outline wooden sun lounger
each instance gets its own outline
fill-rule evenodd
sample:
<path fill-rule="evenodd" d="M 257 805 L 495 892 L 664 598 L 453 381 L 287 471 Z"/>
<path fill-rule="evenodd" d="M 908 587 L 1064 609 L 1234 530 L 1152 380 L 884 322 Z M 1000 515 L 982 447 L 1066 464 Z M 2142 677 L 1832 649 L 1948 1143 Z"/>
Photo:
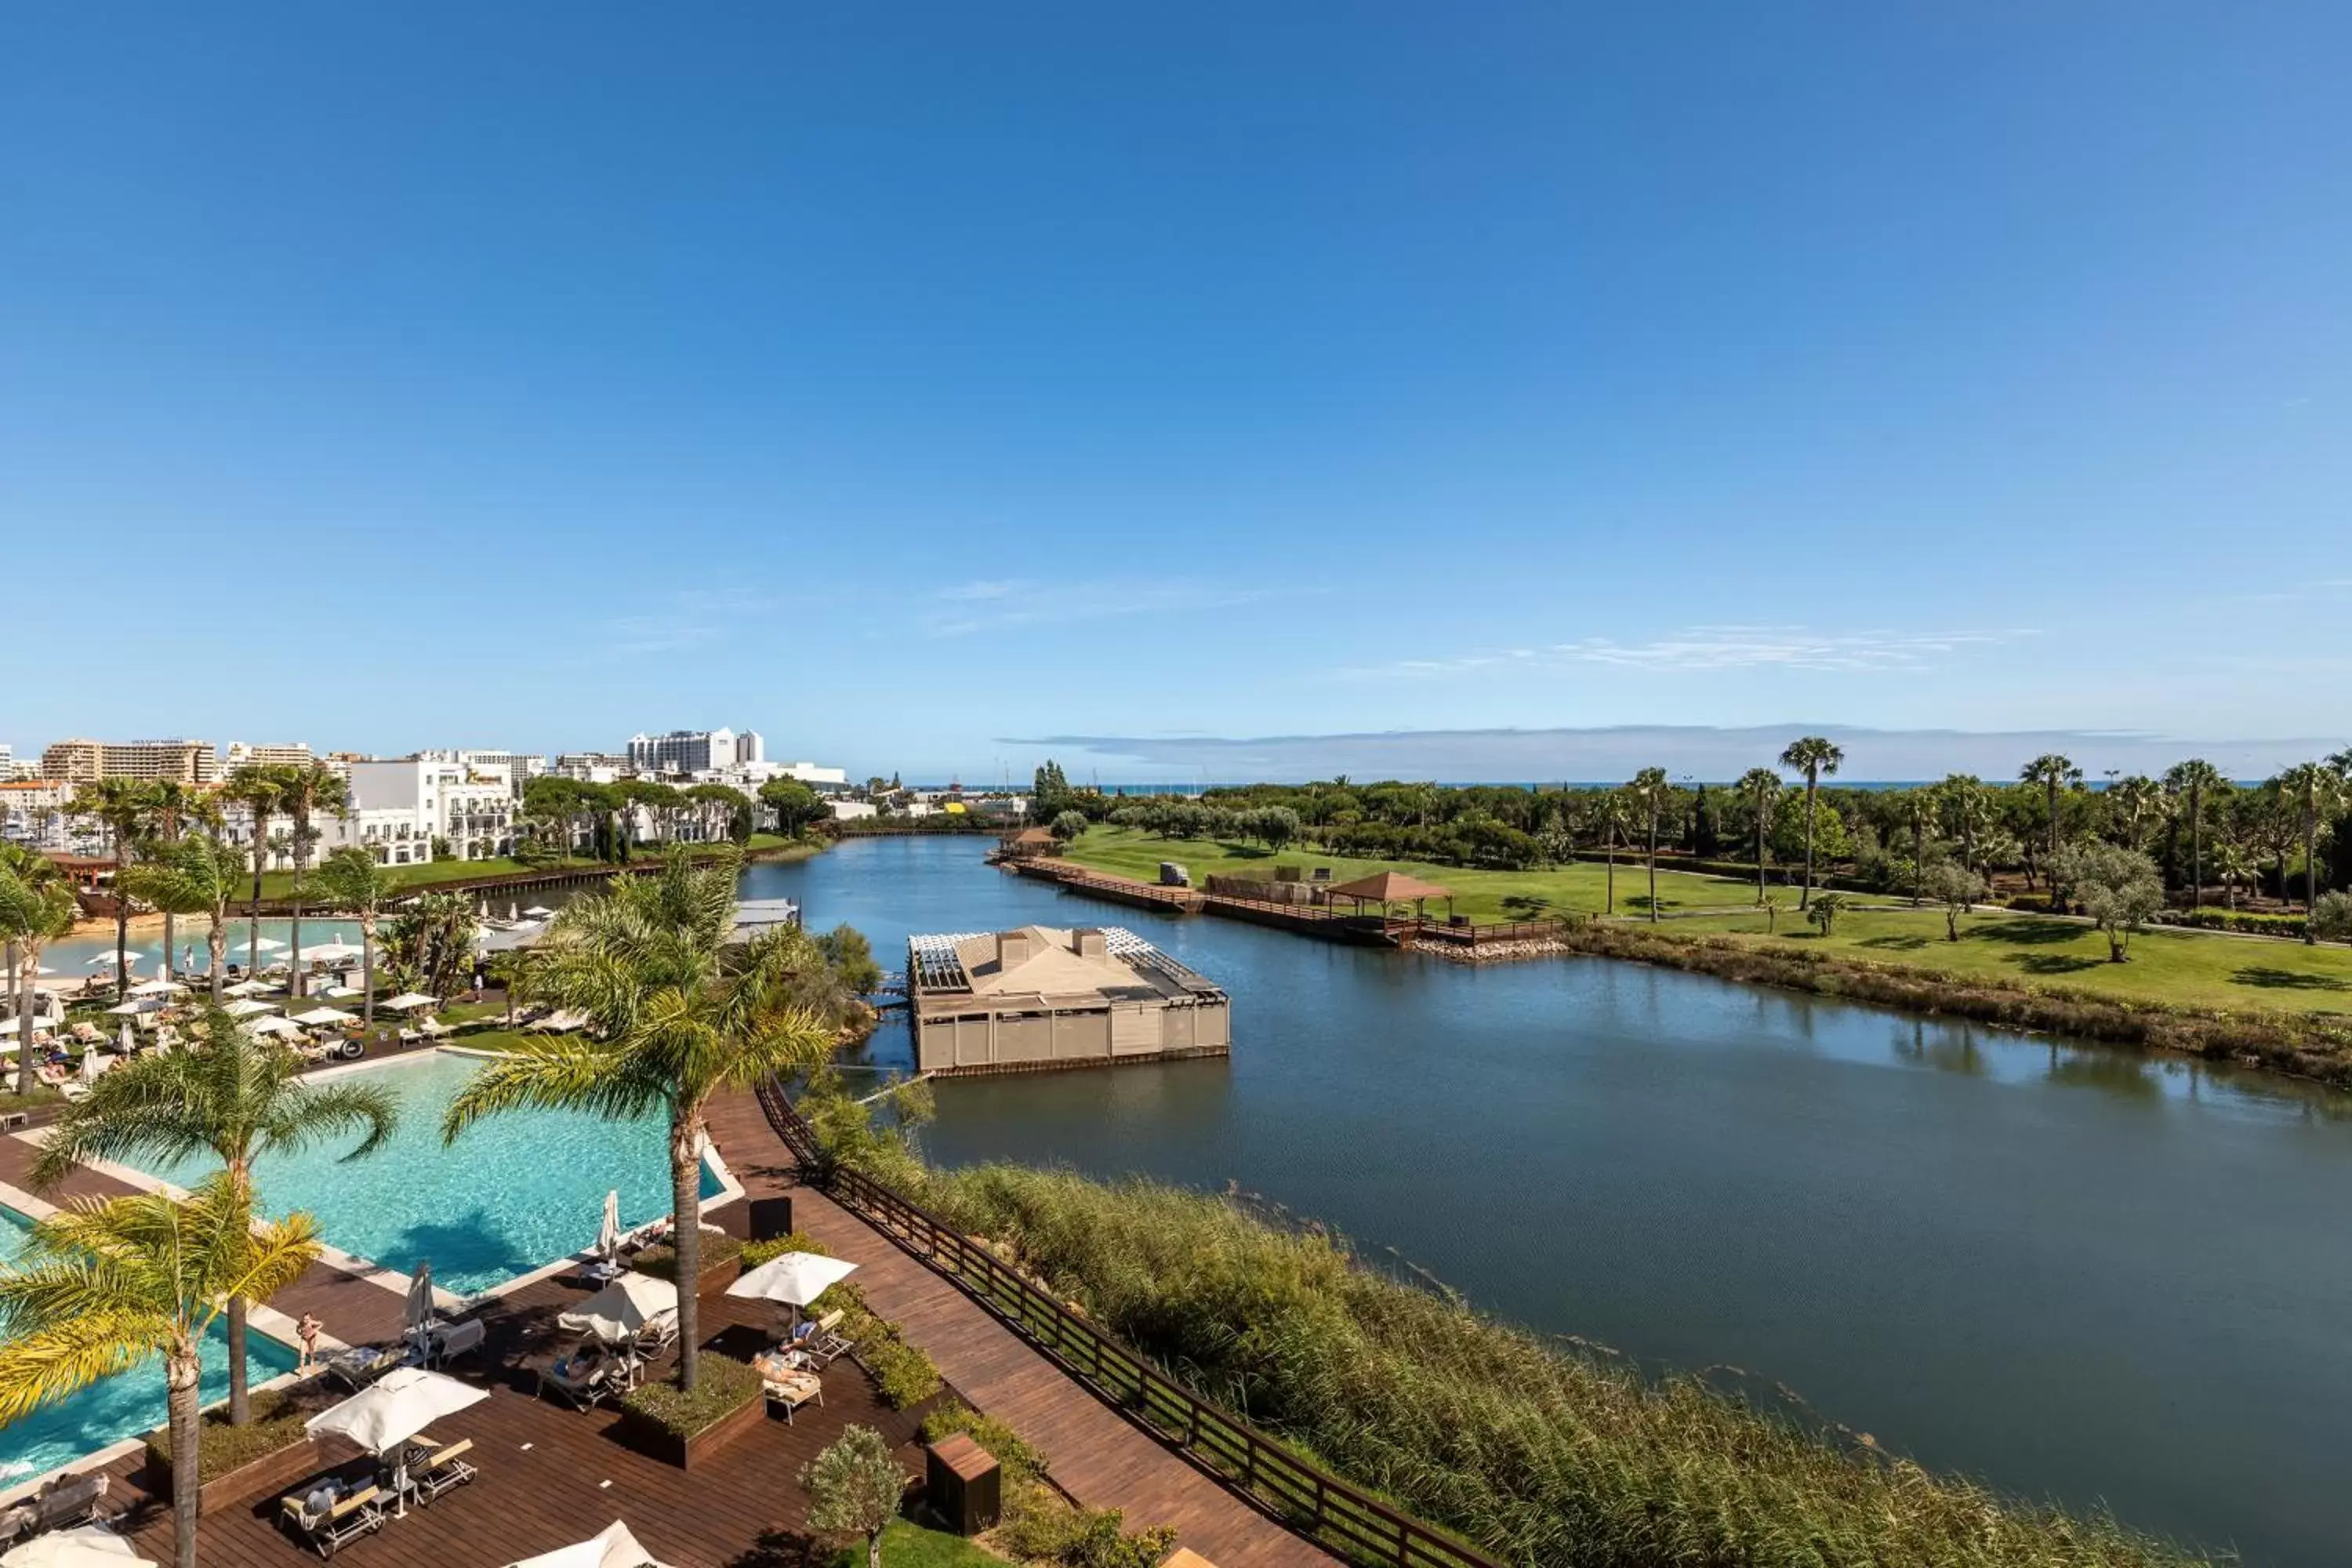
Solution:
<path fill-rule="evenodd" d="M 408 1463 L 411 1483 L 420 1504 L 428 1506 L 445 1493 L 475 1479 L 479 1471 L 464 1458 L 473 1450 L 472 1439 L 463 1439 L 457 1443 L 428 1451 L 421 1447 L 411 1449 Z"/>
<path fill-rule="evenodd" d="M 378 1489 L 371 1484 L 343 1497 L 321 1516 L 308 1510 L 303 1495 L 289 1494 L 281 1499 L 280 1522 L 317 1550 L 323 1560 L 331 1558 L 335 1552 L 349 1542 L 381 1530 L 384 1521 Z"/>

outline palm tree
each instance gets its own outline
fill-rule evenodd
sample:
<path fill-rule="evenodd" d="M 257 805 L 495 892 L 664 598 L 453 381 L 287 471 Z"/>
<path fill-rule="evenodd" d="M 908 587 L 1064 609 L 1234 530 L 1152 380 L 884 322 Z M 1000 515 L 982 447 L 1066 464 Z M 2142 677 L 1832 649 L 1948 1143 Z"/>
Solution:
<path fill-rule="evenodd" d="M 1964 868 L 1977 869 L 1977 843 L 1987 808 L 1987 795 L 1981 781 L 1975 775 L 1954 773 L 1932 786 L 1961 847 Z"/>
<path fill-rule="evenodd" d="M 396 1125 L 397 1100 L 382 1087 L 350 1077 L 314 1086 L 301 1079 L 304 1064 L 293 1051 L 247 1034 L 218 1008 L 207 1008 L 186 1046 L 167 1053 L 148 1053 L 120 1064 L 91 1085 L 88 1097 L 69 1106 L 31 1165 L 35 1184 L 52 1188 L 80 1164 L 95 1160 L 175 1162 L 209 1153 L 250 1210 L 255 1161 L 266 1154 L 292 1152 L 329 1138 L 350 1134 L 360 1139 L 344 1159 L 358 1159 L 380 1148 Z M 259 1295 L 232 1292 L 226 1302 L 232 1424 L 244 1424 L 248 1413 L 246 1339 L 247 1306 Z"/>
<path fill-rule="evenodd" d="M 378 863 L 370 850 L 351 845 L 334 851 L 324 860 L 314 884 L 331 907 L 352 913 L 360 924 L 362 939 L 364 980 L 363 1020 L 372 1027 L 376 983 L 374 948 L 378 919 L 397 887 L 388 869 Z"/>
<path fill-rule="evenodd" d="M 2255 863 L 2243 846 L 2232 838 L 2223 838 L 2216 844 L 2214 853 L 2214 869 L 2224 882 L 2226 906 L 2234 912 L 2236 889 L 2241 883 L 2251 879 L 2255 875 Z"/>
<path fill-rule="evenodd" d="M 2155 781 L 2143 775 L 2133 774 L 2111 783 L 2105 793 L 2112 814 L 2120 819 L 2125 847 L 2138 851 L 2145 837 L 2145 824 L 2163 812 L 2163 793 Z"/>
<path fill-rule="evenodd" d="M 2167 792 L 2187 795 L 2186 818 L 2189 829 L 2190 848 L 2189 887 L 2192 910 L 2200 906 L 2203 871 L 2202 848 L 2203 809 L 2207 795 L 2225 787 L 2226 781 L 2215 766 L 2203 759 L 2189 759 L 2167 771 L 2163 783 Z"/>
<path fill-rule="evenodd" d="M 1769 768 L 1753 768 L 1741 776 L 1735 787 L 1751 805 L 1756 818 L 1757 902 L 1760 908 L 1767 900 L 1766 868 L 1769 831 L 1774 807 L 1782 788 L 1780 777 Z"/>
<path fill-rule="evenodd" d="M 131 868 L 125 875 L 131 889 L 142 900 L 169 913 L 202 913 L 209 916 L 210 993 L 215 1005 L 223 998 L 226 911 L 236 895 L 244 872 L 244 857 L 237 849 L 209 831 L 187 835 L 165 847 L 158 860 Z"/>
<path fill-rule="evenodd" d="M 260 909 L 264 871 L 269 852 L 269 819 L 278 813 L 283 796 L 285 769 L 267 764 L 249 764 L 235 771 L 222 792 L 224 798 L 246 805 L 252 818 L 252 870 L 247 973 L 257 973 L 259 967 Z"/>
<path fill-rule="evenodd" d="M 29 1097 L 35 1085 L 35 1053 L 29 1047 L 34 1028 L 34 1009 L 40 957 L 47 942 L 70 934 L 78 906 L 70 885 L 57 865 L 45 856 L 12 844 L 0 843 L 0 934 L 5 934 L 15 968 L 11 976 L 16 1000 L 17 1042 L 16 1093 Z"/>
<path fill-rule="evenodd" d="M 1809 907 L 1814 885 L 1814 837 L 1818 781 L 1822 775 L 1835 775 L 1843 760 L 1843 750 L 1824 737 L 1803 737 L 1786 747 L 1779 759 L 1780 766 L 1803 773 L 1806 783 L 1805 804 L 1805 880 L 1800 901 L 1800 910 Z"/>
<path fill-rule="evenodd" d="M 301 957 L 300 926 L 306 878 L 310 854 L 319 836 L 313 826 L 314 816 L 321 811 L 342 813 L 349 808 L 349 781 L 331 771 L 325 762 L 314 761 L 307 766 L 288 768 L 283 776 L 281 801 L 283 809 L 292 821 L 293 883 L 291 896 L 289 950 L 291 995 L 301 996 L 306 989 Z"/>
<path fill-rule="evenodd" d="M 2292 803 L 2300 821 L 2305 862 L 2306 921 L 2314 910 L 2320 878 L 2315 846 L 2321 814 L 2333 808 L 2345 791 L 2342 776 L 2326 763 L 2306 762 L 2287 769 L 2273 781 L 2283 799 Z M 2316 935 L 2307 926 L 2304 936 L 2307 944 L 2316 944 Z"/>
<path fill-rule="evenodd" d="M 151 784 L 152 832 L 156 842 L 166 848 L 178 841 L 184 829 L 194 822 L 205 801 L 190 784 L 177 779 L 163 779 Z M 175 910 L 163 907 L 164 973 L 167 978 L 175 973 Z"/>
<path fill-rule="evenodd" d="M 588 1031 L 520 1044 L 489 1062 L 450 1105 L 442 1130 L 450 1142 L 485 1116 L 523 1108 L 582 1109 L 617 1121 L 663 1111 L 669 1122 L 673 1231 L 679 1290 L 680 1388 L 693 1390 L 698 1363 L 699 1193 L 706 1111 L 713 1094 L 823 1063 L 835 1045 L 835 1029 L 788 997 L 792 980 L 807 963 L 805 932 L 780 927 L 742 944 L 730 943 L 740 855 L 730 849 L 698 865 L 672 850 L 656 876 L 631 879 L 566 909 L 526 966 L 526 984 L 540 998 L 589 1014 Z"/>
<path fill-rule="evenodd" d="M 13 1421 L 160 1353 L 165 1363 L 167 1423 L 173 1460 L 176 1568 L 196 1568 L 200 1472 L 198 1436 L 202 1346 L 211 1326 L 230 1301 L 266 1299 L 297 1280 L 320 1252 L 315 1224 L 308 1214 L 294 1213 L 281 1222 L 256 1224 L 249 1192 L 222 1172 L 198 1184 L 184 1201 L 157 1193 L 82 1202 L 33 1224 L 17 1263 L 0 1270 L 0 1422 Z"/>
<path fill-rule="evenodd" d="M 1653 767 L 1640 771 L 1625 787 L 1628 796 L 1644 806 L 1647 823 L 1647 868 L 1649 918 L 1654 924 L 1660 919 L 1656 886 L 1656 856 L 1659 822 L 1668 787 L 1667 775 L 1663 768 Z"/>
<path fill-rule="evenodd" d="M 2047 752 L 2023 766 L 2019 775 L 2021 783 L 2043 786 L 2047 824 L 2047 865 L 2054 865 L 2060 845 L 2059 794 L 2062 788 L 2083 784 L 2084 772 L 2064 755 Z M 2061 892 L 2053 877 L 2049 887 L 2053 912 L 2063 912 Z"/>
<path fill-rule="evenodd" d="M 1620 835 L 1625 825 L 1624 802 L 1617 790 L 1603 791 L 1597 805 L 1605 848 L 1605 893 L 1604 914 L 1614 916 L 1614 852 Z"/>
<path fill-rule="evenodd" d="M 114 873 L 112 890 L 115 911 L 118 994 L 128 989 L 127 932 L 131 898 L 123 882 L 138 842 L 147 837 L 153 821 L 154 795 L 147 782 L 111 776 L 83 786 L 76 792 L 73 813 L 104 826 L 111 839 Z"/>
<path fill-rule="evenodd" d="M 1915 906 L 1921 902 L 1925 892 L 1925 840 L 1927 821 L 1936 805 L 1934 786 L 1910 789 L 1906 794 L 1906 802 L 1913 838 L 1913 878 L 1912 900 Z"/>

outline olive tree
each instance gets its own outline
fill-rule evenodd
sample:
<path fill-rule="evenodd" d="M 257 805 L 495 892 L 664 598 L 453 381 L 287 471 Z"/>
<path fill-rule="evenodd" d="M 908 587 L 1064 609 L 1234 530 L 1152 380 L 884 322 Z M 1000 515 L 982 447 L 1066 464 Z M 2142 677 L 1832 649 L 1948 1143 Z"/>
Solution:
<path fill-rule="evenodd" d="M 2066 889 L 2081 910 L 2108 939 L 2111 963 L 2126 963 L 2129 939 L 2163 908 L 2163 887 L 2157 867 L 2147 855 L 2108 844 L 2094 842 L 2063 846 L 2049 864 L 2054 885 Z"/>
<path fill-rule="evenodd" d="M 1085 832 L 1087 826 L 1087 820 L 1082 813 L 1074 809 L 1067 809 L 1060 812 L 1053 818 L 1048 830 L 1058 843 L 1066 845 L 1074 841 Z"/>
<path fill-rule="evenodd" d="M 2338 890 L 2325 894 L 2317 900 L 2308 921 L 2309 935 L 2315 941 L 2352 942 L 2352 892 Z"/>
<path fill-rule="evenodd" d="M 809 1527 L 819 1535 L 865 1541 L 868 1568 L 880 1568 L 882 1535 L 898 1511 L 908 1480 L 893 1458 L 887 1441 L 873 1427 L 852 1424 L 838 1439 L 799 1470 L 800 1483 L 810 1492 Z"/>
<path fill-rule="evenodd" d="M 1987 885 L 1983 878 L 1969 868 L 1947 860 L 1928 868 L 1922 885 L 1927 897 L 1943 906 L 1947 920 L 1948 941 L 1959 941 L 1959 918 L 1987 896 Z"/>

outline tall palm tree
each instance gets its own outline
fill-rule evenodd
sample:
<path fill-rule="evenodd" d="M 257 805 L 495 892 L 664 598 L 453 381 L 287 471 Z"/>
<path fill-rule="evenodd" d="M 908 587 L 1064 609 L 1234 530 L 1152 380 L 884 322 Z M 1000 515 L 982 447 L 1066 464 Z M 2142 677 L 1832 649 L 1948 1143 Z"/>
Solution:
<path fill-rule="evenodd" d="M 1647 826 L 1647 868 L 1649 918 L 1654 924 L 1660 920 L 1656 885 L 1656 858 L 1659 823 L 1668 787 L 1667 775 L 1664 768 L 1651 767 L 1640 771 L 1625 787 L 1628 796 L 1643 808 Z"/>
<path fill-rule="evenodd" d="M 323 761 L 313 761 L 309 765 L 289 768 L 284 773 L 280 805 L 292 823 L 293 884 L 291 897 L 289 950 L 291 995 L 301 996 L 306 989 L 301 957 L 301 919 L 305 882 L 311 851 L 319 836 L 313 820 L 321 811 L 341 814 L 349 808 L 349 781 L 332 772 Z"/>
<path fill-rule="evenodd" d="M 210 994 L 215 1005 L 223 998 L 227 910 L 236 896 L 244 873 L 244 857 L 239 850 L 211 832 L 195 832 L 164 847 L 156 860 L 131 868 L 125 876 L 132 891 L 144 901 L 171 913 L 205 914 L 209 917 Z"/>
<path fill-rule="evenodd" d="M 1757 903 L 1760 908 L 1767 900 L 1766 871 L 1769 831 L 1774 808 L 1782 788 L 1782 782 L 1777 773 L 1768 768 L 1752 768 L 1740 777 L 1734 788 L 1750 803 L 1756 820 L 1755 842 L 1757 861 Z"/>
<path fill-rule="evenodd" d="M 2163 781 L 2167 792 L 2186 797 L 2185 814 L 2189 836 L 2190 855 L 2189 883 L 2192 910 L 2200 906 L 2203 876 L 2202 835 L 2206 796 L 2225 787 L 2226 781 L 2216 766 L 2202 759 L 2190 759 L 2168 769 Z"/>
<path fill-rule="evenodd" d="M 222 1162 L 222 1173 L 251 1208 L 254 1163 L 264 1155 L 292 1152 L 331 1138 L 350 1135 L 359 1139 L 344 1159 L 357 1159 L 379 1150 L 397 1124 L 397 1099 L 362 1075 L 313 1086 L 301 1078 L 304 1064 L 293 1051 L 247 1034 L 218 1008 L 206 1008 L 184 1048 L 140 1056 L 104 1073 L 58 1122 L 30 1169 L 36 1185 L 53 1188 L 79 1164 L 93 1160 L 173 1162 L 207 1154 Z M 231 1422 L 243 1425 L 249 1414 L 245 1336 L 249 1294 L 233 1292 L 226 1300 Z"/>
<path fill-rule="evenodd" d="M 821 1064 L 835 1047 L 835 1031 L 814 1013 L 790 1001 L 791 981 L 806 965 L 806 933 L 780 927 L 740 945 L 730 942 L 740 856 L 730 849 L 698 866 L 673 849 L 656 876 L 631 879 L 566 909 L 527 963 L 525 983 L 535 996 L 589 1014 L 587 1032 L 520 1044 L 490 1061 L 450 1105 L 444 1122 L 445 1138 L 453 1142 L 483 1117 L 522 1108 L 582 1109 L 612 1120 L 634 1120 L 658 1111 L 668 1118 L 674 1240 L 679 1289 L 680 1388 L 692 1390 L 698 1372 L 700 1178 L 707 1107 L 716 1092 Z"/>
<path fill-rule="evenodd" d="M 1932 787 L 1937 796 L 1940 809 L 1961 845 L 1964 868 L 1977 869 L 1977 845 L 1980 830 L 1984 827 L 1989 801 L 1982 781 L 1973 774 L 1952 773 Z"/>
<path fill-rule="evenodd" d="M 1614 852 L 1625 825 L 1625 803 L 1618 791 L 1603 791 L 1597 807 L 1605 849 L 1605 888 L 1604 914 L 1614 916 Z"/>
<path fill-rule="evenodd" d="M 315 1222 L 300 1212 L 275 1223 L 255 1223 L 250 1193 L 223 1172 L 198 1184 L 184 1201 L 153 1193 L 80 1202 L 32 1225 L 17 1263 L 0 1268 L 0 1423 L 10 1422 L 159 1354 L 165 1365 L 167 1425 L 173 1460 L 176 1568 L 195 1568 L 200 1482 L 199 1417 L 202 1345 L 211 1326 L 231 1301 L 266 1299 L 294 1282 L 320 1253 Z"/>
<path fill-rule="evenodd" d="M 151 831 L 156 844 L 166 848 L 178 841 L 183 831 L 196 820 L 205 799 L 194 786 L 174 778 L 154 781 L 151 785 Z M 175 921 L 176 911 L 165 906 L 163 910 L 164 974 L 168 978 L 173 974 L 176 967 Z"/>
<path fill-rule="evenodd" d="M 151 785 L 144 781 L 112 776 L 78 788 L 72 808 L 75 814 L 102 825 L 110 837 L 114 873 L 112 891 L 115 909 L 117 974 L 118 993 L 128 988 L 127 933 L 131 898 L 122 882 L 138 844 L 149 835 L 154 820 L 154 796 Z"/>
<path fill-rule="evenodd" d="M 253 829 L 247 973 L 252 973 L 259 968 L 260 910 L 264 872 L 269 852 L 270 819 L 280 812 L 286 769 L 269 764 L 249 764 L 235 770 L 222 793 L 225 799 L 246 805 L 251 816 Z"/>
<path fill-rule="evenodd" d="M 1922 901 L 1924 895 L 1926 825 L 1936 805 L 1934 785 L 1906 791 L 1906 800 L 1913 837 L 1913 872 L 1912 902 L 1916 906 Z"/>
<path fill-rule="evenodd" d="M 2055 864 L 2061 838 L 2059 795 L 2061 789 L 2082 784 L 2084 772 L 2063 754 L 2046 753 L 2027 763 L 2019 773 L 2020 783 L 2041 785 L 2043 789 L 2047 824 L 2047 843 L 2045 866 Z M 2053 879 L 2049 886 L 2053 912 L 2062 912 L 2062 895 Z"/>
<path fill-rule="evenodd" d="M 2344 778 L 2326 763 L 2307 762 L 2284 771 L 2273 781 L 2283 800 L 2291 803 L 2300 825 L 2305 863 L 2306 918 L 2314 911 L 2320 876 L 2315 849 L 2320 816 L 2332 809 L 2344 794 Z M 2316 934 L 2306 926 L 2305 939 L 2307 944 L 2316 944 Z"/>
<path fill-rule="evenodd" d="M 2252 878 L 2255 873 L 2255 862 L 2243 846 L 2235 839 L 2226 837 L 2218 841 L 2214 849 L 2214 868 L 2224 883 L 2226 907 L 2235 910 L 2235 895 L 2238 886 Z"/>
<path fill-rule="evenodd" d="M 2164 793 L 2155 781 L 2143 775 L 2133 774 L 2113 782 L 2105 792 L 2113 817 L 2119 819 L 2124 847 L 2136 850 L 2141 848 L 2147 822 L 2162 814 Z"/>
<path fill-rule="evenodd" d="M 29 1097 L 35 1083 L 35 1052 L 28 1047 L 33 1036 L 40 957 L 47 942 L 69 935 L 78 906 L 69 882 L 57 866 L 45 856 L 12 844 L 0 843 L 0 934 L 5 934 L 14 965 L 12 979 L 16 1004 L 17 1042 L 16 1093 Z"/>
<path fill-rule="evenodd" d="M 378 920 L 398 887 L 387 868 L 379 864 L 369 849 L 349 845 L 331 853 L 323 863 L 313 885 L 332 908 L 352 913 L 357 920 L 362 935 L 364 985 L 363 1021 L 372 1027 L 376 985 L 374 953 Z"/>
<path fill-rule="evenodd" d="M 1826 737 L 1803 737 L 1786 747 L 1779 759 L 1781 767 L 1802 773 L 1805 779 L 1805 877 L 1799 909 L 1808 908 L 1814 886 L 1814 841 L 1818 785 L 1821 776 L 1834 776 L 1844 760 L 1843 751 Z"/>

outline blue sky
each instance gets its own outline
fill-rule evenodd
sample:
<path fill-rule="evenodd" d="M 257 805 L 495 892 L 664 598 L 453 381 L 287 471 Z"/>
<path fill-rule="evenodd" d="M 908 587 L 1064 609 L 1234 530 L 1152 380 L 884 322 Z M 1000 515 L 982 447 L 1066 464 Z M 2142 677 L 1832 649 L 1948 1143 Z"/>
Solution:
<path fill-rule="evenodd" d="M 2339 5 L 1434 6 L 1349 4 L 824 7 L 15 5 L 0 22 L 0 519 L 11 670 L 0 741 L 182 732 L 355 748 L 612 746 L 635 728 L 750 723 L 780 752 L 910 773 L 1028 767 L 1046 735 L 1150 739 L 1150 767 L 1098 752 L 1103 774 L 1190 773 L 1170 738 L 1603 725 L 2144 730 L 2178 737 L 2342 737 L 2352 729 L 2352 8 Z"/>

